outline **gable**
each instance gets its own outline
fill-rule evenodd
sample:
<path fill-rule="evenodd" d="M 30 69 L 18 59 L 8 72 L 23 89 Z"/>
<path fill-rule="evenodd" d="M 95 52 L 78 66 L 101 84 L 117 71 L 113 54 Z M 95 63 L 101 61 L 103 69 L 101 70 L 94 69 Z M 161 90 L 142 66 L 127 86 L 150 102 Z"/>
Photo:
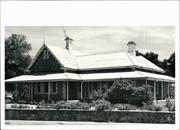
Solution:
<path fill-rule="evenodd" d="M 44 47 L 40 52 L 36 58 L 34 62 L 30 68 L 29 68 L 32 74 L 33 73 L 51 73 L 62 72 L 64 67 L 62 66 L 64 65 L 60 64 L 49 50 L 47 47 Z"/>

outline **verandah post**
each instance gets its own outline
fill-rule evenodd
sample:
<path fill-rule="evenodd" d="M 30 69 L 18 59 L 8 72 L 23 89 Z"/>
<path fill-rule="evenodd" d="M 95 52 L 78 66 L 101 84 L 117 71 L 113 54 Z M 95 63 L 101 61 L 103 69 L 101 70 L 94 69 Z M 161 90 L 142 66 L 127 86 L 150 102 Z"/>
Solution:
<path fill-rule="evenodd" d="M 83 80 L 81 83 L 81 101 L 83 98 Z"/>
<path fill-rule="evenodd" d="M 154 99 L 156 102 L 156 81 L 154 81 Z"/>
<path fill-rule="evenodd" d="M 33 101 L 33 83 L 30 83 L 30 91 L 31 95 L 30 98 L 31 96 L 31 101 Z"/>
<path fill-rule="evenodd" d="M 147 85 L 147 78 L 146 80 L 146 87 Z"/>
<path fill-rule="evenodd" d="M 67 92 L 66 96 L 68 97 L 66 97 L 68 102 L 69 98 L 69 82 L 67 80 Z"/>
<path fill-rule="evenodd" d="M 161 100 L 163 100 L 163 81 L 161 81 Z"/>
<path fill-rule="evenodd" d="M 50 82 L 48 82 L 48 102 L 50 99 L 50 90 L 51 92 L 50 87 Z"/>
<path fill-rule="evenodd" d="M 18 84 L 16 82 L 15 86 L 16 92 L 16 96 L 15 94 L 16 98 L 16 102 L 18 102 Z"/>
<path fill-rule="evenodd" d="M 167 89 L 168 97 L 168 99 L 170 95 L 169 92 L 169 81 L 168 84 Z"/>

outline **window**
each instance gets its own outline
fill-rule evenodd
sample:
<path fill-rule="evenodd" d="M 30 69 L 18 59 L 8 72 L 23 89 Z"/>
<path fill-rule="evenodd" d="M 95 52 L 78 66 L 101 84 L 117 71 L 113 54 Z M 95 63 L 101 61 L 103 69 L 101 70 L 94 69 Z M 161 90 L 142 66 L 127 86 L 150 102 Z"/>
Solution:
<path fill-rule="evenodd" d="M 43 89 L 44 91 L 42 92 L 47 93 L 48 93 L 48 83 L 46 82 L 44 83 L 43 84 Z"/>
<path fill-rule="evenodd" d="M 40 83 L 35 83 L 36 90 L 35 88 L 36 92 L 37 93 L 41 93 L 41 88 Z"/>
<path fill-rule="evenodd" d="M 53 82 L 52 86 L 53 84 L 52 89 L 52 93 L 56 93 L 57 91 L 57 82 Z"/>
<path fill-rule="evenodd" d="M 43 59 L 49 59 L 49 54 L 48 50 L 44 50 L 43 53 Z"/>
<path fill-rule="evenodd" d="M 82 83 L 81 82 L 79 86 L 78 84 L 78 91 L 81 92 L 81 87 Z"/>

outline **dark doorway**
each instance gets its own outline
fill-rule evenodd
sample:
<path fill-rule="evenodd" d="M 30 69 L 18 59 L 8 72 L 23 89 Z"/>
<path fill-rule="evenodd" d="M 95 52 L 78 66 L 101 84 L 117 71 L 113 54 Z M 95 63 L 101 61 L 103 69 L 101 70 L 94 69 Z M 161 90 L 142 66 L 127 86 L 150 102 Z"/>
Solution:
<path fill-rule="evenodd" d="M 78 83 L 76 82 L 69 82 L 69 100 L 77 100 L 78 98 Z"/>

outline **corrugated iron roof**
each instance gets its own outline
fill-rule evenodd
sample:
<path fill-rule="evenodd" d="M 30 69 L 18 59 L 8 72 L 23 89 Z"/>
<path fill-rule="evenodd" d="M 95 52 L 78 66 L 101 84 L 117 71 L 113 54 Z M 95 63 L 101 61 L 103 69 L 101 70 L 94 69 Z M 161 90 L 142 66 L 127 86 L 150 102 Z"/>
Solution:
<path fill-rule="evenodd" d="M 46 81 L 44 82 L 51 81 L 60 81 L 64 80 L 62 81 L 67 80 L 81 80 L 78 74 L 70 73 L 58 73 L 56 74 L 51 74 L 35 75 L 25 75 L 19 76 L 9 79 L 6 80 L 6 82 L 36 82 L 40 81 L 41 82 Z"/>
<path fill-rule="evenodd" d="M 112 68 L 134 67 L 137 67 L 160 72 L 164 72 L 163 70 L 154 64 L 143 57 L 141 56 L 133 56 L 126 52 L 117 52 L 100 54 L 86 55 L 84 55 L 78 51 L 72 51 L 65 49 L 59 48 L 45 44 L 44 47 L 47 47 L 50 51 L 55 57 L 63 66 L 67 68 L 84 70 L 93 69 Z M 38 54 L 41 52 L 38 52 L 30 66 L 27 68 L 30 68 L 35 61 L 38 56 Z M 41 47 L 40 51 L 44 50 Z"/>
<path fill-rule="evenodd" d="M 24 75 L 16 77 L 9 79 L 6 80 L 7 83 L 16 82 L 40 82 L 57 81 L 73 81 L 77 80 L 88 81 L 105 80 L 117 79 L 124 78 L 128 79 L 133 78 L 145 78 L 151 80 L 174 82 L 175 80 L 176 79 L 169 76 L 157 74 L 145 72 L 137 71 L 132 71 L 130 72 L 122 72 L 104 73 L 97 73 L 85 74 L 67 73 L 50 74 L 42 75 Z"/>

